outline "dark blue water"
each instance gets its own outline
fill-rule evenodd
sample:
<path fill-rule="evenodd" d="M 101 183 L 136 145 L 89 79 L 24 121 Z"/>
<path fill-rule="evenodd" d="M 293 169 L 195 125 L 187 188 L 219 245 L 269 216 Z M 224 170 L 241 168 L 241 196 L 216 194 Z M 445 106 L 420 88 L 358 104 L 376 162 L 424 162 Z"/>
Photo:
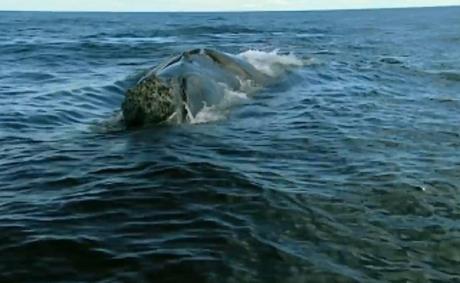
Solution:
<path fill-rule="evenodd" d="M 330 12 L 206 14 L 0 13 L 0 282 L 355 282 L 460 282 L 460 8 Z M 196 47 L 210 47 L 235 54 L 252 49 L 268 52 L 278 49 L 280 54 L 292 53 L 311 63 L 291 72 L 282 82 L 232 109 L 225 119 L 207 123 L 157 127 L 127 131 L 100 127 L 118 112 L 126 89 L 132 86 L 140 73 L 179 52 Z"/>

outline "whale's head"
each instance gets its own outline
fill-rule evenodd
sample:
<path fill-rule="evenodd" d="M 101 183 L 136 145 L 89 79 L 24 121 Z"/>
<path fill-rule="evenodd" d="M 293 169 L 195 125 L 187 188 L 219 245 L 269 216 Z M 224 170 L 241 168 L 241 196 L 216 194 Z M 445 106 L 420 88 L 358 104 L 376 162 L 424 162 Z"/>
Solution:
<path fill-rule="evenodd" d="M 176 109 L 175 105 L 175 101 L 172 88 L 153 74 L 144 78 L 132 88 L 127 91 L 124 102 L 122 104 L 122 110 L 125 124 L 128 128 L 141 126 L 149 124 L 157 124 L 166 121 L 174 114 Z"/>

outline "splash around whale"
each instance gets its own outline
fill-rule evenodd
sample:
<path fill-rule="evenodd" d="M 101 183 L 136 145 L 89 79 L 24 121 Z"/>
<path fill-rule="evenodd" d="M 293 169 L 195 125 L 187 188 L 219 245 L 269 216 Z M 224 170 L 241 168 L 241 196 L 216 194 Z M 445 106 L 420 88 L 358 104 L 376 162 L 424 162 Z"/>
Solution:
<path fill-rule="evenodd" d="M 211 110 L 220 110 L 227 109 L 237 101 L 248 97 L 262 88 L 270 86 L 289 69 L 303 65 L 303 62 L 292 54 L 286 55 L 278 55 L 277 51 L 265 52 L 252 50 L 236 55 L 226 53 L 210 49 L 193 49 L 171 58 L 146 73 L 132 88 L 128 89 L 121 107 L 125 126 L 129 128 L 155 124 L 199 123 L 203 121 L 212 120 L 206 115 Z"/>

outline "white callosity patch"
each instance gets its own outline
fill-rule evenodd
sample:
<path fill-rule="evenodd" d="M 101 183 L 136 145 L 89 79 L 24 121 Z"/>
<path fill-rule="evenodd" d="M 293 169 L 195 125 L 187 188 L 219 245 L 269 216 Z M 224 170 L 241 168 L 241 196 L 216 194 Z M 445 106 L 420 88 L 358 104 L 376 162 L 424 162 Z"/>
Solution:
<path fill-rule="evenodd" d="M 241 58 L 245 60 L 255 67 L 258 70 L 269 76 L 274 77 L 280 76 L 282 74 L 287 70 L 305 65 L 305 62 L 292 53 L 286 54 L 279 54 L 279 50 L 274 50 L 270 52 L 266 52 L 258 50 L 249 50 L 237 55 Z"/>

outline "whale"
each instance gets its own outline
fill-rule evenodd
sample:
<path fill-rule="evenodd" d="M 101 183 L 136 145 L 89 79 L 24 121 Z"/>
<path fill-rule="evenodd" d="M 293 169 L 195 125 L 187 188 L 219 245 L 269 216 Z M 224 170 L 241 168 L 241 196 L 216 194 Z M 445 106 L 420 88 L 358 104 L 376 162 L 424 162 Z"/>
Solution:
<path fill-rule="evenodd" d="M 166 123 L 183 123 L 190 122 L 204 108 L 219 105 L 224 100 L 228 91 L 245 93 L 250 95 L 257 90 L 266 86 L 273 82 L 273 77 L 261 71 L 242 57 L 208 48 L 200 48 L 186 51 L 178 55 L 168 59 L 146 72 L 136 84 L 127 90 L 121 106 L 123 122 L 127 128 Z"/>
<path fill-rule="evenodd" d="M 150 70 L 131 88 L 126 92 L 122 107 L 123 120 L 126 127 L 136 127 L 154 124 L 169 123 L 183 123 L 191 120 L 205 107 L 211 107 L 220 104 L 225 96 L 226 91 L 242 91 L 249 81 L 253 85 L 264 86 L 271 80 L 269 76 L 258 70 L 248 62 L 234 55 L 211 49 L 202 48 L 186 51 L 169 59 Z"/>

